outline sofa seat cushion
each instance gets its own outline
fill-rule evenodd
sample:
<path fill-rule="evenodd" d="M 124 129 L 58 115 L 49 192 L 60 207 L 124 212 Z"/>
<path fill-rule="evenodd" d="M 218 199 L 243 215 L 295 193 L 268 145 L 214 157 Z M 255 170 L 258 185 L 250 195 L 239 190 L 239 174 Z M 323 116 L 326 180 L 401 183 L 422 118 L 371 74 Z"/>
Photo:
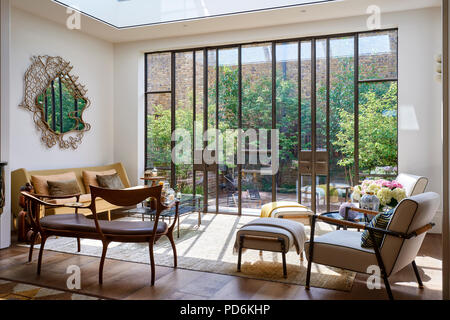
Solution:
<path fill-rule="evenodd" d="M 376 257 L 373 249 L 365 248 L 361 248 L 361 232 L 342 230 L 338 230 L 314 238 L 313 262 L 340 268 L 351 270 L 362 273 L 367 273 L 367 268 L 372 265 L 378 265 Z M 309 256 L 310 242 L 305 243 L 305 250 L 308 258 Z"/>
<path fill-rule="evenodd" d="M 76 202 L 76 198 L 69 198 L 65 199 L 53 199 L 46 201 L 49 203 L 59 205 L 63 205 L 68 203 L 72 203 Z M 90 203 L 91 199 L 91 195 L 89 194 L 82 194 L 80 197 L 79 202 L 84 203 Z"/>
<path fill-rule="evenodd" d="M 31 181 L 33 185 L 35 193 L 41 195 L 49 195 L 48 181 L 62 181 L 77 180 L 76 175 L 74 172 L 69 172 L 65 173 L 56 175 L 50 175 L 46 176 L 34 175 L 31 176 Z"/>
<path fill-rule="evenodd" d="M 61 214 L 57 215 L 47 216 L 41 219 L 40 218 L 40 223 L 43 228 L 77 232 L 89 232 L 96 233 L 95 220 L 86 218 L 84 215 L 76 214 Z M 148 221 L 144 222 L 138 221 L 99 221 L 100 226 L 104 234 L 119 235 L 151 235 L 153 231 L 154 223 L 153 221 Z M 162 234 L 166 232 L 168 228 L 167 224 L 164 222 L 158 222 L 157 234 Z"/>

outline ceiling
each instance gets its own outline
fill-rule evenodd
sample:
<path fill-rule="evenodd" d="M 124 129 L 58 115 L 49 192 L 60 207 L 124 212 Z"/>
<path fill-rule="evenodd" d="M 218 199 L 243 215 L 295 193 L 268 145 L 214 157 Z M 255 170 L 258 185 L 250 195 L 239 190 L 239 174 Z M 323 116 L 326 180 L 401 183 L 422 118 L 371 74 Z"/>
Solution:
<path fill-rule="evenodd" d="M 143 40 L 147 40 L 194 35 L 208 33 L 265 27 L 305 22 L 365 15 L 368 7 L 372 5 L 378 5 L 382 12 L 392 12 L 440 6 L 441 0 L 349 0 L 323 1 L 318 0 L 311 4 L 305 4 L 313 1 L 289 0 L 244 0 L 254 4 L 259 2 L 259 7 L 255 7 L 263 10 L 249 11 L 249 6 L 239 8 L 247 12 L 230 14 L 231 11 L 236 10 L 237 0 L 169 0 L 181 3 L 203 3 L 207 9 L 209 15 L 205 12 L 194 11 L 187 13 L 182 11 L 178 12 L 178 16 L 150 15 L 140 15 L 139 20 L 126 20 L 133 15 L 130 11 L 123 10 L 122 18 L 114 18 L 118 15 L 103 13 L 103 19 L 111 19 L 109 24 L 84 14 L 81 18 L 81 32 L 115 43 Z M 12 6 L 65 26 L 71 13 L 66 6 L 51 0 L 12 0 Z M 113 12 L 120 4 L 145 1 L 149 3 L 156 3 L 167 2 L 168 0 L 98 0 L 94 1 L 117 2 L 117 6 L 110 6 Z M 75 3 L 93 3 L 93 0 L 57 0 Z M 137 22 L 147 24 L 153 20 L 153 24 L 136 27 L 124 27 Z M 212 6 L 213 3 L 230 3 L 229 7 Z M 270 9 L 273 4 L 290 6 L 274 9 Z M 171 23 L 171 19 L 179 19 Z M 84 8 L 79 5 L 80 11 Z"/>

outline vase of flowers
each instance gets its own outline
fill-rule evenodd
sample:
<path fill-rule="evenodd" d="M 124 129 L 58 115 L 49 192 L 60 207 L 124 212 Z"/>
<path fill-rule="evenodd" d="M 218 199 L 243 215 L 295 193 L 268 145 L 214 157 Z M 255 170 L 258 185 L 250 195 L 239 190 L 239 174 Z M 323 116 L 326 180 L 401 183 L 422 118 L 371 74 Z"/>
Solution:
<path fill-rule="evenodd" d="M 406 192 L 402 185 L 395 180 L 391 181 L 380 179 L 378 180 L 365 180 L 362 184 L 357 186 L 353 188 L 352 201 L 360 202 L 361 208 L 367 201 L 368 205 L 373 204 L 374 198 L 372 197 L 376 197 L 379 201 L 379 207 L 376 211 L 380 210 L 381 211 L 385 209 L 394 208 L 402 200 L 406 197 Z"/>

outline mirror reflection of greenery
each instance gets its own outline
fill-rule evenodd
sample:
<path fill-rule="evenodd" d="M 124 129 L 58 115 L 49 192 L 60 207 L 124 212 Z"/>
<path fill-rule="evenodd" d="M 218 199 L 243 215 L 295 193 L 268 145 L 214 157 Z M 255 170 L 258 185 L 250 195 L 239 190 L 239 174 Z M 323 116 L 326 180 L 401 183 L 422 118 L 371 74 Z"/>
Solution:
<path fill-rule="evenodd" d="M 57 133 L 65 133 L 76 130 L 84 130 L 84 125 L 81 119 L 81 115 L 86 106 L 86 100 L 80 97 L 79 93 L 75 92 L 70 79 L 65 76 L 61 76 L 52 81 L 43 93 L 37 97 L 37 104 L 43 109 L 43 120 L 45 120 L 50 129 Z M 61 100 L 62 102 L 62 114 L 61 111 Z M 62 118 L 62 129 L 61 126 L 61 116 Z M 53 91 L 54 89 L 54 101 L 53 98 Z M 52 109 L 54 105 L 55 110 Z"/>
<path fill-rule="evenodd" d="M 378 82 L 360 85 L 359 147 L 360 171 L 369 172 L 380 166 L 397 166 L 397 82 Z M 338 69 L 333 71 L 330 81 L 330 154 L 339 160 L 336 165 L 346 168 L 346 172 L 354 172 L 354 85 L 353 58 L 339 58 Z M 280 168 L 291 170 L 293 163 L 297 165 L 298 151 L 298 84 L 296 79 L 292 80 L 277 76 L 277 97 L 278 127 L 280 131 Z M 246 128 L 271 128 L 272 118 L 272 77 L 262 76 L 256 79 L 243 79 L 243 123 Z M 152 105 L 153 113 L 148 115 L 148 126 L 147 130 L 150 161 L 147 166 L 170 166 L 171 158 L 171 117 L 170 106 Z M 220 68 L 219 101 L 219 129 L 223 133 L 228 129 L 237 128 L 238 94 L 238 68 L 225 66 Z M 192 132 L 192 98 L 188 103 L 180 104 L 176 110 L 176 118 L 177 128 L 184 128 Z M 308 98 L 302 97 L 301 108 L 301 137 L 311 137 L 311 102 L 309 94 Z M 317 124 L 317 136 L 326 136 L 326 108 L 317 107 L 316 118 L 324 120 Z M 208 119 L 215 119 L 215 105 L 216 89 L 213 85 L 209 90 Z M 326 87 L 318 82 L 317 93 L 317 106 L 326 105 Z M 191 166 L 179 166 L 176 173 L 183 177 L 187 176 Z M 311 150 L 311 139 L 302 139 L 302 150 Z M 263 189 L 271 190 L 271 182 L 269 178 Z M 203 119 L 202 110 L 196 118 Z M 210 121 L 209 126 L 216 124 Z"/>

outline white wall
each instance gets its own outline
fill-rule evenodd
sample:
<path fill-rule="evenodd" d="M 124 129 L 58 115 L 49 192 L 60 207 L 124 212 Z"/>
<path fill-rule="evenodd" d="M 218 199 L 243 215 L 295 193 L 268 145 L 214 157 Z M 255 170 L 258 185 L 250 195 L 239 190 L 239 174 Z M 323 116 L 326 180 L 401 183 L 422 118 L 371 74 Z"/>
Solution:
<path fill-rule="evenodd" d="M 72 31 L 58 24 L 37 17 L 16 8 L 11 8 L 11 14 L 2 9 L 2 26 L 11 22 L 11 48 L 2 47 L 2 61 L 11 67 L 9 73 L 2 71 L 2 89 L 7 89 L 2 94 L 1 124 L 2 136 L 2 160 L 10 162 L 6 172 L 7 203 L 0 221 L 0 248 L 10 246 L 11 221 L 10 208 L 10 171 L 23 167 L 31 170 L 64 168 L 103 165 L 114 162 L 113 109 L 114 48 L 111 43 L 89 36 L 78 31 Z M 62 150 L 57 146 L 49 149 L 41 143 L 40 132 L 36 129 L 31 112 L 18 107 L 24 94 L 24 75 L 31 62 L 30 58 L 35 55 L 60 56 L 71 63 L 74 67 L 72 73 L 80 77 L 80 82 L 86 85 L 88 91 L 87 95 L 91 102 L 91 107 L 84 112 L 84 119 L 93 126 L 85 135 L 83 141 L 77 150 Z M 2 8 L 9 10 L 9 1 L 1 0 Z M 4 28 L 2 36 L 6 35 L 10 28 Z M 6 38 L 2 37 L 2 44 Z"/>
<path fill-rule="evenodd" d="M 382 15 L 382 28 L 399 27 L 399 171 L 430 177 L 429 190 L 442 193 L 441 106 L 440 84 L 434 80 L 434 56 L 441 52 L 440 8 L 432 8 L 396 13 L 386 13 Z M 116 161 L 123 161 L 126 165 L 133 182 L 138 182 L 138 177 L 144 173 L 144 141 L 143 137 L 144 109 L 144 52 L 218 45 L 233 43 L 332 34 L 367 30 L 366 23 L 367 15 L 336 20 L 314 22 L 229 32 L 206 34 L 194 36 L 115 44 L 115 88 L 114 92 L 115 102 L 115 118 L 114 127 L 115 143 L 114 156 Z M 437 220 L 443 215 L 439 212 Z"/>
<path fill-rule="evenodd" d="M 15 85 L 11 87 L 10 122 L 10 143 L 11 147 L 10 162 L 11 170 L 26 168 L 30 170 L 90 166 L 107 164 L 113 162 L 113 60 L 113 44 L 97 39 L 77 31 L 72 31 L 58 24 L 37 17 L 13 7 L 12 13 L 11 58 L 11 82 Z M 84 112 L 84 120 L 92 125 L 92 129 L 86 133 L 81 144 L 77 150 L 61 150 L 58 145 L 50 149 L 43 145 L 40 140 L 40 134 L 37 130 L 30 112 L 18 106 L 23 99 L 24 85 L 24 75 L 31 62 L 30 58 L 35 55 L 42 55 L 59 56 L 68 61 L 74 66 L 72 73 L 80 77 L 79 81 L 88 89 L 87 97 L 91 100 L 91 106 Z"/>
<path fill-rule="evenodd" d="M 9 161 L 9 152 L 10 148 L 9 141 L 9 127 L 10 119 L 9 105 L 10 71 L 10 67 L 9 63 L 10 55 L 10 0 L 0 0 L 1 46 L 0 58 L 1 60 L 1 99 L 0 103 L 1 121 L 1 161 Z M 0 249 L 10 246 L 11 223 L 10 208 L 10 201 L 8 200 L 10 196 L 10 166 L 8 165 L 5 169 L 5 197 L 6 201 L 3 213 L 0 217 Z"/>

